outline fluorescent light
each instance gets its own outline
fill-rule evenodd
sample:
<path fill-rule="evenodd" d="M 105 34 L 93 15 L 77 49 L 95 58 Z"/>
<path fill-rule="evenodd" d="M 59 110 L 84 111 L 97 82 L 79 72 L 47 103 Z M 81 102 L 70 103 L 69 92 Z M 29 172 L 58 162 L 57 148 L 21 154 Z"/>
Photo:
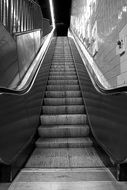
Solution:
<path fill-rule="evenodd" d="M 53 0 L 49 0 L 50 7 L 51 17 L 53 28 L 54 30 L 55 26 L 55 22 L 54 13 Z"/>

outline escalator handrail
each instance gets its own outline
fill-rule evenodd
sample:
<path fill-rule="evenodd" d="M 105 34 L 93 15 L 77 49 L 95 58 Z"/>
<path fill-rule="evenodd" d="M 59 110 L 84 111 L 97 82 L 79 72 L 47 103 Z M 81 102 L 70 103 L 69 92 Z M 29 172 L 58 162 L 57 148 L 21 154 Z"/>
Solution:
<path fill-rule="evenodd" d="M 51 41 L 54 31 L 54 28 L 50 33 L 45 40 L 43 44 L 40 48 L 36 57 L 28 70 L 29 71 L 31 71 L 26 73 L 26 74 L 20 83 L 21 84 L 14 89 L 10 89 L 5 87 L 0 87 L 0 95 L 2 94 L 23 95 L 29 92 L 33 85 L 39 71 L 45 56 Z M 36 70 L 35 68 L 34 70 L 35 66 L 37 66 Z"/>
<path fill-rule="evenodd" d="M 85 49 L 91 58 L 92 60 L 93 58 L 85 47 L 82 43 L 78 36 L 76 35 L 74 31 L 70 30 L 70 33 L 72 34 L 71 38 L 72 37 L 75 43 L 77 48 L 79 51 L 81 57 L 87 70 L 93 84 L 95 88 L 98 92 L 103 94 L 104 95 L 111 95 L 120 94 L 127 93 L 127 86 L 123 86 L 114 88 L 109 88 L 104 85 L 104 83 L 100 82 L 99 78 L 97 74 L 98 71 L 90 65 L 89 60 L 87 57 L 87 56 L 84 55 L 84 51 L 82 50 Z M 89 69 L 88 65 L 84 62 L 87 62 L 85 61 L 86 59 L 88 63 L 90 67 Z M 82 44 L 83 48 L 83 49 L 82 49 L 80 45 Z M 95 61 L 93 61 L 95 65 Z"/>

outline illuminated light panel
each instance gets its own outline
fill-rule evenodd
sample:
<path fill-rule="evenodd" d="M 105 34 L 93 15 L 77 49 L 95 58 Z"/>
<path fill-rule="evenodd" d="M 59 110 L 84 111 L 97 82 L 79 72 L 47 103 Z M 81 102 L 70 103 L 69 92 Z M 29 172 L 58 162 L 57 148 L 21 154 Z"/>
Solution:
<path fill-rule="evenodd" d="M 50 7 L 51 17 L 52 21 L 53 29 L 55 28 L 55 20 L 54 13 L 53 0 L 49 0 Z"/>
<path fill-rule="evenodd" d="M 122 10 L 123 12 L 127 12 L 127 6 L 123 6 Z"/>
<path fill-rule="evenodd" d="M 121 20 L 122 18 L 122 10 L 118 15 L 118 20 Z"/>

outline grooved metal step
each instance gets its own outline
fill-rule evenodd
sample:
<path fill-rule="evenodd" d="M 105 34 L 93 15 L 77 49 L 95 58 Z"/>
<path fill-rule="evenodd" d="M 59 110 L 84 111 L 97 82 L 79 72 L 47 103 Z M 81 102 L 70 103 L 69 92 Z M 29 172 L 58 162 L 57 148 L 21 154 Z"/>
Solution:
<path fill-rule="evenodd" d="M 73 63 L 73 59 L 72 58 L 70 58 L 68 56 L 64 55 L 64 52 L 63 55 L 57 56 L 56 57 L 53 57 L 53 63 L 62 63 L 63 64 L 64 62 L 69 62 L 71 64 Z M 58 55 L 58 52 L 56 52 L 57 54 Z M 64 56 L 63 55 L 64 55 Z M 63 56 L 63 57 L 62 56 Z"/>
<path fill-rule="evenodd" d="M 64 106 L 65 105 L 61 106 L 43 106 L 42 109 L 42 113 L 45 114 L 77 114 L 84 113 L 85 107 L 84 109 L 84 105 L 70 105 Z"/>
<path fill-rule="evenodd" d="M 72 63 L 72 65 L 53 65 L 50 67 L 50 71 L 53 69 L 61 69 L 59 70 L 63 69 L 61 70 L 70 69 L 74 69 L 75 71 L 75 67 Z"/>
<path fill-rule="evenodd" d="M 50 68 L 75 68 L 74 64 L 61 64 L 57 63 L 59 64 L 52 64 Z"/>
<path fill-rule="evenodd" d="M 76 76 L 76 72 L 50 72 L 50 76 Z"/>
<path fill-rule="evenodd" d="M 79 97 L 77 98 L 78 97 L 74 98 L 44 98 L 44 105 L 51 105 L 49 106 L 54 105 L 82 105 L 83 103 L 83 99 Z"/>
<path fill-rule="evenodd" d="M 51 75 L 53 76 L 49 75 L 49 80 L 73 80 L 77 79 L 77 76 L 75 75 L 66 75 L 66 78 L 65 76 L 61 76 Z"/>
<path fill-rule="evenodd" d="M 76 71 L 75 68 L 69 68 L 63 67 L 65 68 L 50 68 L 50 72 L 75 72 Z"/>
<path fill-rule="evenodd" d="M 45 138 L 43 139 L 41 138 L 36 141 L 36 144 L 37 148 L 83 148 L 90 147 L 94 144 L 93 143 L 90 139 L 91 138 L 85 137 L 87 138 Z"/>
<path fill-rule="evenodd" d="M 76 90 L 76 91 L 80 89 L 79 85 L 65 85 L 67 84 L 63 85 L 64 84 L 60 85 L 47 85 L 46 89 L 47 87 L 47 90 L 52 91 L 50 90 L 56 91 L 54 90 L 59 91 L 63 90 L 61 91 L 65 90 L 64 91 L 70 90 L 68 91 L 72 91 Z"/>
<path fill-rule="evenodd" d="M 67 85 L 78 85 L 78 80 L 48 80 L 48 84 L 51 85 L 64 85 L 62 84 Z"/>
<path fill-rule="evenodd" d="M 39 136 L 43 138 L 44 138 L 48 137 L 46 138 L 59 137 L 59 138 L 66 137 L 85 137 L 89 135 L 89 126 L 87 125 L 41 125 L 38 129 Z"/>
<path fill-rule="evenodd" d="M 94 147 L 87 147 L 85 148 L 36 148 L 26 165 L 26 167 L 32 168 L 85 168 L 92 168 L 99 167 L 97 168 L 103 167 L 104 169 L 104 165 L 102 161 L 99 157 Z M 87 189 L 87 186 L 86 188 L 82 188 L 82 190 L 85 189 Z M 66 189 L 68 189 L 67 187 Z M 77 187 L 76 189 L 78 189 Z M 89 189 L 91 189 L 90 187 Z M 100 188 L 99 190 L 101 190 Z"/>
<path fill-rule="evenodd" d="M 77 125 L 78 124 L 86 124 L 86 115 L 84 114 L 72 114 L 74 115 L 70 114 L 65 114 L 61 115 L 41 115 L 41 124 L 43 125 L 47 125 L 62 124 L 60 125 L 68 124 L 72 125 L 73 124 Z"/>
<path fill-rule="evenodd" d="M 81 91 L 46 91 L 45 95 L 47 99 L 48 98 L 66 98 L 64 97 L 68 98 L 73 97 L 74 98 L 75 97 L 79 98 L 77 97 L 81 97 Z"/>

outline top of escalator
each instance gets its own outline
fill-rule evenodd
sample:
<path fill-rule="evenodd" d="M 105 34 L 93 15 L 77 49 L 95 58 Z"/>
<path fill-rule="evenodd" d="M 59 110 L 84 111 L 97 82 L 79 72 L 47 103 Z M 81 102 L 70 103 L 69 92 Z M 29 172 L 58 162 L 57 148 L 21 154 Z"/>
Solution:
<path fill-rule="evenodd" d="M 70 23 L 70 14 L 71 10 L 72 0 L 53 0 L 54 12 L 56 26 L 58 24 L 59 26 L 62 22 L 65 26 L 69 27 Z M 43 0 L 38 0 L 38 2 L 41 7 L 43 15 L 43 17 L 50 19 L 51 22 L 51 16 L 50 12 L 49 1 L 45 0 L 41 1 Z"/>

